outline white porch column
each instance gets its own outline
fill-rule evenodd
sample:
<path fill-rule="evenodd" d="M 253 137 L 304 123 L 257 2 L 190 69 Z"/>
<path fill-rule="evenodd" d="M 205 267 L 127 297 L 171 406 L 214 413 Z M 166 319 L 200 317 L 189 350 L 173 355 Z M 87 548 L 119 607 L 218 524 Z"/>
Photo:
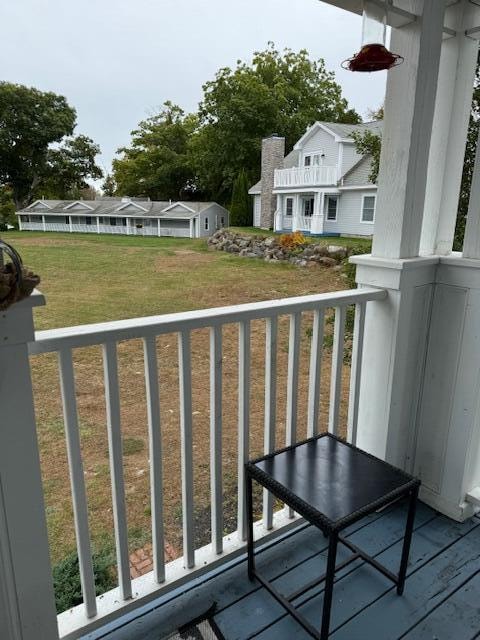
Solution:
<path fill-rule="evenodd" d="M 34 338 L 32 308 L 44 303 L 43 295 L 36 293 L 29 298 L 0 313 L 0 402 L 1 418 L 0 441 L 0 633 L 2 640 L 51 640 L 58 637 L 42 487 L 27 343 Z"/>
<path fill-rule="evenodd" d="M 357 266 L 357 281 L 360 286 L 377 286 L 388 289 L 388 300 L 369 305 L 366 317 L 358 423 L 358 445 L 408 470 L 413 464 L 414 422 L 421 383 L 421 354 L 425 347 L 428 324 L 430 299 L 437 258 L 418 258 L 427 178 L 427 169 L 442 41 L 444 8 L 439 0 L 425 0 L 423 17 L 399 29 L 392 29 L 391 49 L 405 56 L 405 63 L 388 71 L 384 129 L 372 256 L 361 256 L 351 259 Z M 407 8 L 418 14 L 423 3 L 412 1 Z"/>
<path fill-rule="evenodd" d="M 189 224 L 189 237 L 192 238 L 193 238 L 193 219 L 190 219 Z"/>
<path fill-rule="evenodd" d="M 323 191 L 315 193 L 315 203 L 314 214 L 311 220 L 311 234 L 316 234 L 320 235 L 324 233 L 324 207 L 325 195 Z"/>
<path fill-rule="evenodd" d="M 73 232 L 72 223 L 72 217 L 70 216 L 68 216 L 69 224 L 69 231 L 70 233 Z"/>
<path fill-rule="evenodd" d="M 100 233 L 100 218 L 98 215 L 96 218 L 97 233 Z"/>
<path fill-rule="evenodd" d="M 22 230 L 22 216 L 20 215 L 16 216 L 18 217 L 19 230 Z"/>
<path fill-rule="evenodd" d="M 274 224 L 273 231 L 279 232 L 283 230 L 283 212 L 284 208 L 285 196 L 278 194 L 277 197 L 277 204 L 274 219 Z"/>
<path fill-rule="evenodd" d="M 301 209 L 301 199 L 299 194 L 295 194 L 294 199 L 294 203 L 292 219 L 292 232 L 296 231 L 301 227 L 299 219 L 302 214 Z"/>
<path fill-rule="evenodd" d="M 161 227 L 160 218 L 158 218 L 157 223 L 158 237 L 161 237 Z M 191 237 L 193 237 L 192 234 Z"/>
<path fill-rule="evenodd" d="M 471 108 L 472 92 L 478 53 L 478 41 L 466 36 L 465 32 L 471 24 L 480 24 L 480 7 L 476 7 L 468 1 L 462 1 L 447 8 L 445 23 L 456 31 L 456 36 L 443 39 L 436 104 L 430 150 L 425 207 L 420 250 L 421 254 L 447 255 L 452 251 L 462 174 L 466 139 Z"/>
<path fill-rule="evenodd" d="M 45 215 L 42 215 L 42 222 L 43 230 L 45 233 L 46 229 Z"/>

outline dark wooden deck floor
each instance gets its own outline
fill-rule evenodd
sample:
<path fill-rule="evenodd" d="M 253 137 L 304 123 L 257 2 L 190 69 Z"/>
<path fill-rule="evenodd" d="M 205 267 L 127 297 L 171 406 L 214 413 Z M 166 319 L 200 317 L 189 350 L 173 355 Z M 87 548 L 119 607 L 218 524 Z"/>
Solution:
<path fill-rule="evenodd" d="M 338 574 L 335 587 L 330 637 L 339 640 L 471 640 L 480 637 L 480 517 L 461 524 L 455 523 L 420 503 L 417 515 L 404 597 L 398 597 L 392 584 L 372 568 L 360 561 L 353 563 Z M 113 640 L 159 640 L 180 625 L 199 615 L 216 602 L 215 619 L 227 640 L 245 640 L 256 637 L 260 640 L 305 639 L 310 637 L 276 602 L 258 583 L 251 583 L 247 580 L 245 559 L 237 559 L 225 567 L 182 588 L 158 601 L 155 610 L 146 609 L 119 629 L 91 637 Z M 326 559 L 326 541 L 319 531 L 310 526 L 303 525 L 276 544 L 269 545 L 258 559 L 258 568 L 285 594 L 293 591 L 324 571 Z M 397 570 L 405 521 L 405 509 L 397 506 L 366 518 L 349 530 L 349 538 L 392 570 Z M 317 588 L 303 596 L 295 603 L 315 626 L 319 624 L 322 600 L 321 588 Z M 347 551 L 340 547 L 338 561 L 342 560 Z"/>

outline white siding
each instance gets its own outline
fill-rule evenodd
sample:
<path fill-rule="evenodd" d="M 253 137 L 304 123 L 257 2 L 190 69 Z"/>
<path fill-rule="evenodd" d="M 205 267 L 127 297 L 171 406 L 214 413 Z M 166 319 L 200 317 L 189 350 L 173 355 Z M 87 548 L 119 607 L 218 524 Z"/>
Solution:
<path fill-rule="evenodd" d="M 367 155 L 352 171 L 351 173 L 346 176 L 343 182 L 343 186 L 363 186 L 369 184 L 370 182 L 369 176 L 371 172 L 371 158 Z"/>
<path fill-rule="evenodd" d="M 261 196 L 259 195 L 255 195 L 254 198 L 253 220 L 253 226 L 258 227 L 260 227 L 261 204 Z"/>
<path fill-rule="evenodd" d="M 225 227 L 229 227 L 229 212 L 223 207 L 215 203 L 212 204 L 212 205 L 202 211 L 199 216 L 200 232 L 200 237 L 211 236 L 217 229 L 217 218 L 219 221 L 221 216 L 225 216 Z M 205 220 L 207 217 L 209 221 L 208 230 L 205 229 Z"/>
<path fill-rule="evenodd" d="M 349 235 L 364 235 L 369 236 L 373 234 L 374 230 L 374 224 L 361 222 L 363 195 L 376 195 L 376 188 L 351 191 L 343 191 L 339 197 L 338 202 L 337 217 L 337 221 L 329 221 L 325 220 L 324 229 L 325 233 L 337 233 Z"/>
<path fill-rule="evenodd" d="M 322 129 L 318 129 L 304 144 L 300 156 L 300 161 L 299 166 L 304 166 L 304 155 L 310 155 L 315 152 L 321 152 L 325 153 L 325 157 L 323 159 L 323 164 L 329 166 L 336 166 L 338 158 L 338 145 L 333 136 Z"/>
<path fill-rule="evenodd" d="M 343 148 L 342 160 L 341 167 L 341 174 L 342 176 L 350 169 L 360 160 L 362 156 L 356 152 L 355 143 L 341 143 Z"/>

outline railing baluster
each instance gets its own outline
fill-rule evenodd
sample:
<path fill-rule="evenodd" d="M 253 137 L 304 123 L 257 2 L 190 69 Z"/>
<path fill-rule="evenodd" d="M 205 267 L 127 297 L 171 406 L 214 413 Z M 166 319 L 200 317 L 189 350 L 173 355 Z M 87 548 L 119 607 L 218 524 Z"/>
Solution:
<path fill-rule="evenodd" d="M 359 405 L 359 396 L 361 377 L 361 369 L 363 352 L 364 330 L 366 303 L 359 303 L 355 305 L 355 318 L 353 339 L 351 368 L 349 398 L 347 432 L 348 441 L 353 444 L 356 444 L 357 438 L 358 409 Z"/>
<path fill-rule="evenodd" d="M 309 379 L 308 406 L 307 429 L 307 437 L 314 437 L 318 432 L 319 416 L 320 404 L 319 406 L 320 396 L 321 366 L 322 362 L 324 329 L 324 309 L 314 311 L 310 356 Z"/>
<path fill-rule="evenodd" d="M 298 385 L 299 358 L 300 342 L 301 312 L 290 314 L 289 340 L 287 386 L 286 426 L 286 445 L 289 446 L 295 443 L 297 434 Z M 289 507 L 288 512 L 290 518 L 294 517 L 294 510 Z"/>
<path fill-rule="evenodd" d="M 338 433 L 338 428 L 342 382 L 342 375 L 344 348 L 344 338 L 346 314 L 346 306 L 335 307 L 335 319 L 332 358 L 329 417 L 328 431 L 335 435 Z"/>
<path fill-rule="evenodd" d="M 186 568 L 192 568 L 195 563 L 194 538 L 193 497 L 193 449 L 192 426 L 192 399 L 191 376 L 191 356 L 190 331 L 183 331 L 178 334 L 179 356 L 180 417 L 181 435 L 181 459 L 182 493 L 183 537 L 183 546 L 184 560 Z"/>
<path fill-rule="evenodd" d="M 249 424 L 250 402 L 250 320 L 239 322 L 239 356 L 238 379 L 238 515 L 237 522 L 239 538 L 246 541 L 247 533 L 246 490 L 245 483 L 244 466 L 249 456 Z"/>
<path fill-rule="evenodd" d="M 273 452 L 275 445 L 276 407 L 277 396 L 276 389 L 277 361 L 277 317 L 266 318 L 265 372 L 265 409 L 264 432 L 264 453 L 267 454 Z M 269 530 L 273 527 L 273 496 L 268 490 L 263 489 L 263 520 L 265 528 Z"/>
<path fill-rule="evenodd" d="M 75 392 L 75 381 L 71 349 L 60 349 L 59 354 L 59 362 L 60 382 L 67 448 L 68 462 L 71 486 L 75 529 L 81 586 L 87 618 L 94 617 L 97 612 L 94 576 L 88 517 L 88 508 L 86 494 L 84 472 L 81 451 L 77 407 Z"/>
<path fill-rule="evenodd" d="M 287 398 L 286 421 L 286 446 L 293 444 L 296 440 L 297 422 L 298 390 L 298 380 L 299 362 L 300 340 L 301 312 L 290 314 L 289 342 L 287 384 Z"/>
<path fill-rule="evenodd" d="M 210 329 L 210 467 L 211 495 L 211 514 L 212 546 L 219 555 L 223 550 L 223 498 L 222 475 L 222 326 L 215 326 Z"/>
<path fill-rule="evenodd" d="M 149 444 L 150 473 L 151 512 L 152 522 L 152 537 L 154 576 L 156 582 L 161 583 L 165 581 L 164 539 L 163 508 L 163 481 L 162 472 L 163 460 L 160 413 L 160 402 L 158 380 L 158 368 L 155 337 L 148 337 L 143 339 L 147 409 Z"/>
<path fill-rule="evenodd" d="M 121 593 L 124 600 L 132 598 L 129 562 L 128 539 L 123 469 L 123 452 L 120 422 L 120 406 L 116 342 L 108 342 L 103 345 L 103 353 L 105 388 L 107 424 L 112 495 L 112 500 L 115 535 L 118 577 Z"/>

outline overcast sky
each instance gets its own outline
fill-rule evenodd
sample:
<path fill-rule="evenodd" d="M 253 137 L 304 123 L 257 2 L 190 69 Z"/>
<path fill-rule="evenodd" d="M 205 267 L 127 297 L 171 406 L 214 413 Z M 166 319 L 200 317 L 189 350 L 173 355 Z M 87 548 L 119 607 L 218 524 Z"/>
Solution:
<path fill-rule="evenodd" d="M 160 0 L 16 0 L 1 2 L 0 13 L 0 79 L 63 94 L 78 113 L 77 133 L 90 135 L 102 148 L 101 166 L 108 171 L 117 147 L 128 144 L 130 132 L 140 120 L 151 114 L 166 100 L 171 100 L 186 110 L 195 110 L 202 94 L 202 84 L 213 77 L 218 67 L 235 65 L 237 59 L 249 60 L 255 50 L 263 49 L 270 39 L 279 47 L 306 48 L 312 57 L 324 57 L 328 70 L 333 70 L 350 104 L 364 117 L 369 108 L 377 108 L 383 101 L 385 73 L 355 74 L 340 69 L 340 62 L 360 48 L 361 18 L 313 0 Z"/>

